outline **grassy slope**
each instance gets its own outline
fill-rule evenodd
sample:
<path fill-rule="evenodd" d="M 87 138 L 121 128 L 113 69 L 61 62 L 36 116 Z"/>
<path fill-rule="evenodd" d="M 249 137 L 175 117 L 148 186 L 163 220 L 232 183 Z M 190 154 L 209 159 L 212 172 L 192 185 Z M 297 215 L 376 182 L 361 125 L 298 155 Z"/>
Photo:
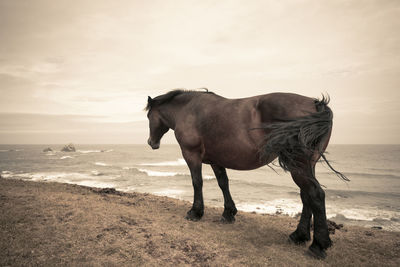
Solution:
<path fill-rule="evenodd" d="M 90 188 L 56 183 L 39 183 L 0 179 L 0 266 L 9 265 L 114 265 L 187 265 L 218 266 L 225 265 L 238 266 L 242 265 L 295 266 L 351 266 L 364 265 L 387 266 L 400 266 L 400 233 L 346 226 L 331 236 L 335 246 L 328 250 L 328 258 L 322 262 L 306 255 L 307 247 L 287 243 L 287 237 L 295 228 L 297 223 L 295 219 L 283 216 L 260 215 L 238 212 L 236 224 L 223 224 L 219 222 L 221 209 L 206 207 L 204 218 L 198 222 L 190 222 L 183 219 L 184 215 L 190 207 L 190 203 L 168 198 L 136 193 L 119 195 L 99 193 Z"/>

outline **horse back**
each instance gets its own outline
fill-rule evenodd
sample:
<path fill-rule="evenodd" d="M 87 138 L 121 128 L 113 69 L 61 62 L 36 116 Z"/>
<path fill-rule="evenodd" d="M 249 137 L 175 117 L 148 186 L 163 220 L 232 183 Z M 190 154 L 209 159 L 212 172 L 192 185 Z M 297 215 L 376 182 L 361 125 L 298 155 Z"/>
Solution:
<path fill-rule="evenodd" d="M 294 94 L 282 93 L 274 93 L 263 95 L 238 99 L 229 99 L 221 97 L 217 95 L 200 95 L 186 106 L 186 111 L 180 121 L 179 127 L 175 132 L 177 138 L 180 145 L 190 149 L 194 148 L 202 150 L 203 161 L 214 163 L 233 169 L 254 169 L 266 164 L 277 156 L 272 154 L 265 162 L 261 162 L 259 153 L 267 130 L 263 129 L 256 129 L 265 124 L 303 116 L 308 112 L 315 112 L 315 106 L 312 98 L 302 96 Z"/>
<path fill-rule="evenodd" d="M 259 96 L 259 102 L 257 108 L 260 114 L 263 125 L 264 124 L 270 123 L 278 121 L 283 121 L 297 118 L 309 115 L 317 111 L 314 103 L 315 99 L 308 97 L 296 94 L 288 93 L 273 93 Z"/>

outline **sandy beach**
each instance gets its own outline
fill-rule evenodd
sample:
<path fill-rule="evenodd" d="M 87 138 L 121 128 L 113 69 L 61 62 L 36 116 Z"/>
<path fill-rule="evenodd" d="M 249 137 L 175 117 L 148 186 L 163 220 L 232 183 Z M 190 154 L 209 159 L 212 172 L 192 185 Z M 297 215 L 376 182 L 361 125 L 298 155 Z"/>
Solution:
<path fill-rule="evenodd" d="M 296 227 L 297 219 L 279 215 L 263 215 L 239 212 L 235 224 L 225 224 L 220 222 L 221 209 L 206 206 L 204 218 L 198 222 L 185 221 L 184 217 L 191 203 L 171 198 L 137 193 L 122 193 L 112 190 L 103 190 L 75 185 L 56 183 L 32 182 L 0 178 L 0 266 L 43 265 L 49 266 L 60 265 L 106 265 L 157 266 L 161 265 L 194 266 L 358 266 L 400 266 L 400 233 L 346 225 L 330 236 L 335 245 L 327 251 L 329 256 L 323 261 L 312 258 L 307 254 L 307 247 L 293 245 L 288 242 L 288 236 Z"/>

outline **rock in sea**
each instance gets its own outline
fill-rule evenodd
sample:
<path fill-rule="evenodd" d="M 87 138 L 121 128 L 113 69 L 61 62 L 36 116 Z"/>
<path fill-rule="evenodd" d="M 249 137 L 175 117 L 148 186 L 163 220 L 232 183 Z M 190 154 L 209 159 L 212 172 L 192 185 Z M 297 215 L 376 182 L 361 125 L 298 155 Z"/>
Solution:
<path fill-rule="evenodd" d="M 73 144 L 71 143 L 69 144 L 64 146 L 61 150 L 61 151 L 66 152 L 75 152 L 76 150 Z"/>
<path fill-rule="evenodd" d="M 44 149 L 43 148 L 43 152 L 52 152 L 53 151 L 50 147 L 48 147 Z"/>

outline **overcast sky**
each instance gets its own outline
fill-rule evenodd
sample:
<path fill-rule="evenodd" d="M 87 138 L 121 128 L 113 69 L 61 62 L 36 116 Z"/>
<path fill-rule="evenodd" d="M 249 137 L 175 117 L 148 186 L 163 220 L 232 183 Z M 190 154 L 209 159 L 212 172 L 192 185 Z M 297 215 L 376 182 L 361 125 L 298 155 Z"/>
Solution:
<path fill-rule="evenodd" d="M 315 97 L 327 92 L 331 97 L 331 107 L 334 112 L 334 130 L 331 142 L 337 144 L 360 143 L 400 143 L 400 1 L 317 1 L 232 1 L 120 1 L 99 0 L 87 1 L 55 0 L 15 1 L 0 0 L 0 143 L 145 143 L 148 135 L 147 117 L 143 109 L 149 95 L 153 97 L 175 88 L 192 88 L 206 87 L 218 94 L 232 98 L 250 96 L 278 91 L 292 92 Z M 165 141 L 174 143 L 173 135 L 169 133 Z"/>

